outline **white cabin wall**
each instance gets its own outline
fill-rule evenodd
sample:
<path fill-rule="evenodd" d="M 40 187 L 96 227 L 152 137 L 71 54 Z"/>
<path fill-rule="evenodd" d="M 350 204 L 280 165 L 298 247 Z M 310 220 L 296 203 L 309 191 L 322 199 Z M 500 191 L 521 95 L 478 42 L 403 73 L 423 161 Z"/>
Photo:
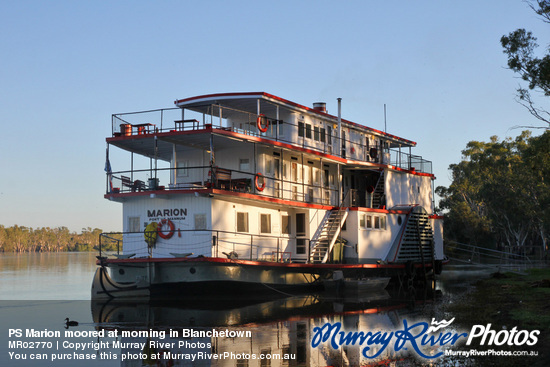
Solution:
<path fill-rule="evenodd" d="M 346 222 L 346 230 L 342 232 L 342 237 L 348 241 L 344 254 L 347 263 L 353 263 L 359 262 L 372 263 L 378 260 L 385 260 L 390 249 L 387 243 L 393 243 L 400 230 L 401 225 L 398 224 L 398 217 L 402 216 L 402 223 L 405 222 L 405 214 L 390 214 L 375 212 L 369 212 L 358 210 L 354 210 L 349 212 Z M 385 228 L 367 228 L 367 219 L 361 220 L 365 216 L 371 216 L 373 223 L 372 227 L 374 227 L 374 217 L 384 218 L 385 224 Z"/>
<path fill-rule="evenodd" d="M 185 195 L 168 199 L 144 197 L 128 199 L 123 205 L 123 232 L 138 232 L 124 235 L 124 243 L 123 254 L 135 253 L 136 257 L 148 255 L 143 231 L 150 222 L 159 222 L 165 219 L 169 220 L 174 224 L 175 230 L 173 236 L 168 239 L 158 238 L 153 253 L 153 257 L 174 257 L 169 253 L 187 253 L 191 252 L 195 255 L 211 256 L 211 232 L 190 231 L 195 229 L 199 226 L 207 230 L 212 228 L 210 198 L 192 195 Z M 132 223 L 140 223 L 136 228 L 131 228 Z M 165 225 L 165 233 L 168 233 L 168 227 Z"/>
<path fill-rule="evenodd" d="M 387 170 L 386 173 L 385 184 L 386 202 L 387 208 L 391 208 L 397 205 L 404 205 L 417 204 L 425 208 L 428 213 L 433 213 L 432 200 L 432 181 L 431 177 L 415 175 L 401 172 Z"/>
<path fill-rule="evenodd" d="M 230 148 L 220 149 L 216 147 L 216 137 L 214 137 L 215 159 L 215 165 L 222 168 L 234 171 L 241 171 L 240 162 L 241 159 L 248 159 L 249 164 L 248 168 L 243 168 L 242 172 L 232 172 L 232 178 L 249 178 L 257 172 L 258 168 L 255 164 L 254 159 L 254 144 L 248 143 L 232 144 Z"/>
<path fill-rule="evenodd" d="M 294 241 L 289 240 L 292 234 L 283 234 L 282 225 L 282 215 L 293 215 L 289 211 L 253 205 L 251 202 L 243 203 L 233 202 L 222 200 L 213 200 L 212 222 L 213 230 L 220 230 L 218 241 L 219 241 L 218 256 L 223 257 L 223 252 L 229 253 L 233 251 L 237 252 L 239 259 L 271 259 L 273 252 L 290 252 L 293 259 L 295 254 Z M 237 233 L 237 213 L 246 213 L 248 220 L 248 231 Z M 269 228 L 269 232 L 261 233 L 261 214 L 269 216 L 271 224 Z M 276 237 L 280 237 L 278 241 Z"/>
<path fill-rule="evenodd" d="M 194 169 L 191 167 L 204 167 L 209 165 L 209 154 L 206 158 L 207 153 L 201 149 L 195 149 L 186 147 L 176 146 L 175 157 L 172 157 L 171 167 L 175 168 L 171 177 L 171 184 L 173 188 L 186 187 L 191 183 L 196 183 L 201 184 L 208 179 L 208 168 Z"/>
<path fill-rule="evenodd" d="M 335 143 L 336 126 L 334 122 L 325 119 L 318 115 L 296 112 L 289 116 L 290 127 L 291 132 L 289 135 L 291 143 L 308 148 L 313 148 L 329 154 L 334 154 L 335 152 L 333 147 Z M 304 125 L 304 132 L 303 136 L 300 136 L 299 131 L 299 126 L 302 122 Z M 331 139 L 328 135 L 332 135 Z"/>

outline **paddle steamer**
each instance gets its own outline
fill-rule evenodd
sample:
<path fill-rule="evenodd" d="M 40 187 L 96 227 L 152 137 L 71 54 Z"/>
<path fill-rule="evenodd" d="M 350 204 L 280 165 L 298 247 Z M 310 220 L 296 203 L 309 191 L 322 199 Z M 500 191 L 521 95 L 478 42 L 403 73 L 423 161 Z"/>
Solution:
<path fill-rule="evenodd" d="M 434 213 L 432 163 L 412 153 L 415 142 L 341 118 L 341 99 L 338 99 L 338 115 L 329 114 L 324 103 L 316 103 L 309 107 L 263 92 L 201 95 L 175 101 L 175 108 L 112 115 L 112 135 L 107 138 L 106 181 L 106 199 L 121 203 L 123 212 L 123 233 L 101 235 L 98 265 L 92 287 L 92 298 L 141 297 L 187 297 L 191 295 L 228 293 L 289 292 L 322 287 L 323 280 L 332 279 L 334 274 L 354 280 L 377 277 L 414 278 L 415 274 L 440 273 L 443 255 L 442 218 Z M 129 162 L 123 171 L 111 166 L 116 155 L 117 159 L 126 154 Z M 104 249 L 116 241 L 117 254 L 109 255 Z"/>

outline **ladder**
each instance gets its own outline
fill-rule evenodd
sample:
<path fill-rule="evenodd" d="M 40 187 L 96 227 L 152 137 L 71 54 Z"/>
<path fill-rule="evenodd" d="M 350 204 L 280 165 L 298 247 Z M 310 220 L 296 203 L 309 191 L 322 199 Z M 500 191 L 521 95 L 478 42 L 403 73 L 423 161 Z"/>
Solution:
<path fill-rule="evenodd" d="M 348 216 L 349 208 L 338 207 L 340 208 L 329 211 L 312 239 L 310 244 L 311 248 L 309 259 L 309 263 L 326 263 L 330 253 L 341 231 L 342 225 Z"/>
<path fill-rule="evenodd" d="M 373 198 L 372 207 L 375 208 L 380 208 L 380 205 L 384 205 L 382 203 L 382 199 L 385 193 L 385 188 L 384 190 L 385 185 L 384 174 L 385 171 L 381 171 L 380 176 L 375 187 L 373 194 Z"/>

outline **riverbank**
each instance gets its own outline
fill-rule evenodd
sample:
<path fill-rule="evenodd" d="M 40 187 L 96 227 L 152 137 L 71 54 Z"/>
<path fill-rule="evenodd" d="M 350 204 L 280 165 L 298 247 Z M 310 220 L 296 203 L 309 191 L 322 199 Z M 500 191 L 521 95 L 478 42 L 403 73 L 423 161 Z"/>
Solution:
<path fill-rule="evenodd" d="M 456 317 L 456 323 L 465 330 L 470 330 L 473 325 L 484 325 L 491 324 L 491 329 L 497 332 L 501 330 L 512 330 L 515 326 L 518 330 L 539 330 L 538 340 L 535 346 L 511 346 L 507 345 L 497 346 L 479 345 L 479 339 L 475 345 L 463 346 L 463 350 L 475 349 L 479 350 L 526 351 L 538 351 L 538 357 L 504 357 L 500 356 L 490 357 L 486 356 L 470 357 L 476 366 L 515 366 L 519 364 L 525 364 L 535 366 L 550 366 L 550 351 L 546 348 L 550 343 L 549 331 L 550 327 L 550 268 L 544 269 L 530 269 L 525 274 L 507 273 L 495 273 L 490 278 L 477 281 L 471 291 L 467 292 L 461 302 L 453 303 L 446 306 L 447 311 Z"/>

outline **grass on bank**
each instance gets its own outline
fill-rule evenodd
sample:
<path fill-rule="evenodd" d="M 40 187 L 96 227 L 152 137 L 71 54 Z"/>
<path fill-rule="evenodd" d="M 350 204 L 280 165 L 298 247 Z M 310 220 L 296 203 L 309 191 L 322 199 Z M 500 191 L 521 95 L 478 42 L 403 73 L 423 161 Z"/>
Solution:
<path fill-rule="evenodd" d="M 522 360 L 534 365 L 547 365 L 550 357 L 547 347 L 550 341 L 550 268 L 528 270 L 525 275 L 513 273 L 495 273 L 491 278 L 478 281 L 473 291 L 467 294 L 463 301 L 449 305 L 448 309 L 466 329 L 470 328 L 474 325 L 484 325 L 491 324 L 491 329 L 497 331 L 504 329 L 511 330 L 514 326 L 519 330 L 540 330 L 538 343 L 530 348 L 523 347 L 519 349 L 539 350 L 539 356 L 532 360 Z M 481 365 L 491 365 L 489 358 L 480 359 Z M 518 359 L 513 358 L 505 362 L 518 363 Z M 491 347 L 483 346 L 478 349 L 488 349 Z M 493 349 L 507 349 L 498 347 Z M 503 362 L 500 358 L 499 365 Z"/>

